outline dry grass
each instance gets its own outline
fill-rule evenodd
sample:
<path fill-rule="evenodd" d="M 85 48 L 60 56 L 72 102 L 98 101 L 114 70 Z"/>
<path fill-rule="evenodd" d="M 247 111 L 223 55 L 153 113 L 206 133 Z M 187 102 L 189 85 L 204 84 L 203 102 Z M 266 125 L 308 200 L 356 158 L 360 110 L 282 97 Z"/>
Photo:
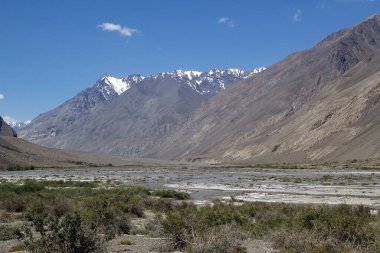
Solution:
<path fill-rule="evenodd" d="M 117 243 L 120 245 L 134 245 L 135 243 L 127 239 L 122 239 L 124 240 L 121 240 Z"/>
<path fill-rule="evenodd" d="M 9 251 L 10 252 L 16 252 L 25 251 L 26 249 L 25 245 L 21 243 L 19 244 L 17 244 L 11 247 Z"/>

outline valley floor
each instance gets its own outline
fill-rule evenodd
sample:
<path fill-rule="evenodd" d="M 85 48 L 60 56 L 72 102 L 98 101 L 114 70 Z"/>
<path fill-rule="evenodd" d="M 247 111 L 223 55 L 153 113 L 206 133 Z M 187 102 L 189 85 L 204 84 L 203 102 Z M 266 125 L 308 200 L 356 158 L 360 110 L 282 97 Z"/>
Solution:
<path fill-rule="evenodd" d="M 42 219 L 47 228 L 52 220 L 65 225 L 65 219 L 75 221 L 75 212 L 80 212 L 84 228 L 95 221 L 100 232 L 94 235 L 106 238 L 109 232 L 114 236 L 106 244 L 107 252 L 180 252 L 175 250 L 185 249 L 193 245 L 207 244 L 212 242 L 221 247 L 225 241 L 230 240 L 232 247 L 235 239 L 245 251 L 230 251 L 254 253 L 291 252 L 296 247 L 302 252 L 311 252 L 316 247 L 323 252 L 329 248 L 336 247 L 336 252 L 356 252 L 354 248 L 359 248 L 365 252 L 377 252 L 380 247 L 378 242 L 380 198 L 380 170 L 331 168 L 293 169 L 203 167 L 190 164 L 186 165 L 110 167 L 70 168 L 64 169 L 35 169 L 20 171 L 0 170 L 0 252 L 23 252 L 29 240 L 24 238 L 25 245 L 16 240 L 17 229 Z M 186 242 L 186 246 L 172 245 L 173 238 L 183 238 Z M 37 245 L 37 242 L 29 238 L 31 242 Z M 203 252 L 201 248 L 193 252 Z M 194 236 L 193 231 L 200 234 Z M 62 231 L 68 227 L 61 227 Z"/>
<path fill-rule="evenodd" d="M 47 169 L 23 171 L 0 171 L 0 179 L 8 181 L 16 181 L 28 179 L 47 180 L 95 181 L 110 182 L 126 186 L 139 186 L 153 188 L 168 188 L 188 192 L 196 204 L 204 204 L 214 199 L 228 200 L 232 198 L 239 201 L 254 202 L 273 202 L 315 204 L 336 204 L 363 205 L 372 207 L 376 209 L 380 209 L 380 170 L 346 169 L 331 168 L 319 169 L 293 169 L 249 168 L 202 168 L 188 166 L 190 167 L 125 167 L 106 167 L 84 168 L 54 169 Z"/>

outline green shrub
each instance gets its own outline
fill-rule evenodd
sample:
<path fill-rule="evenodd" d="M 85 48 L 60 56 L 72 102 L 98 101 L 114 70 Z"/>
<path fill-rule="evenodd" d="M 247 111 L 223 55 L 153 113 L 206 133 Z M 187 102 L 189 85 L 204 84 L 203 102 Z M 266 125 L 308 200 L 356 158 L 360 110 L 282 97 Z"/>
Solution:
<path fill-rule="evenodd" d="M 237 207 L 232 204 L 224 204 L 216 201 L 213 206 L 198 207 L 191 204 L 183 204 L 167 214 L 167 218 L 163 222 L 163 232 L 170 238 L 172 243 L 181 249 L 184 248 L 190 249 L 190 252 L 225 252 L 235 246 L 239 246 L 236 234 L 232 233 L 231 228 L 234 227 L 233 231 L 238 232 L 242 226 L 248 224 L 248 220 L 242 216 Z M 223 236 L 228 233 L 231 238 L 229 241 Z M 226 228 L 231 231 L 224 231 Z M 223 235 L 218 232 L 223 231 Z"/>
<path fill-rule="evenodd" d="M 162 190 L 157 190 L 153 192 L 153 195 L 156 196 L 164 198 L 170 198 L 180 200 L 185 200 L 190 199 L 190 195 L 189 194 L 185 192 L 181 192 L 169 189 L 160 189 Z"/>
<path fill-rule="evenodd" d="M 25 180 L 23 184 L 19 185 L 12 183 L 0 183 L 0 193 L 7 192 L 13 192 L 18 194 L 22 194 L 26 193 L 42 191 L 44 188 L 43 184 L 38 182 L 34 180 Z"/>
<path fill-rule="evenodd" d="M 280 144 L 277 144 L 273 147 L 272 152 L 276 152 L 280 146 Z"/>
<path fill-rule="evenodd" d="M 19 236 L 25 245 L 28 251 L 35 253 L 65 252 L 70 253 L 89 253 L 104 252 L 104 242 L 98 235 L 97 227 L 86 227 L 83 223 L 79 213 L 73 213 L 67 214 L 61 217 L 49 216 L 51 217 L 38 213 L 28 213 L 27 218 L 31 224 L 26 226 L 20 232 Z M 36 232 L 38 236 L 34 235 Z"/>
<path fill-rule="evenodd" d="M 276 247 L 291 252 L 351 252 L 357 249 L 362 249 L 362 253 L 374 241 L 371 237 L 372 231 L 370 224 L 370 213 L 368 208 L 361 206 L 356 206 L 340 205 L 338 206 L 324 206 L 312 207 L 312 206 L 296 209 L 292 216 L 288 216 L 287 226 L 284 226 L 273 232 L 273 238 Z"/>
<path fill-rule="evenodd" d="M 6 170 L 11 171 L 18 171 L 31 170 L 35 170 L 35 167 L 31 165 L 32 166 L 28 166 L 12 165 L 8 165 L 6 168 Z"/>
<path fill-rule="evenodd" d="M 3 193 L 0 193 L 0 207 L 5 210 L 9 212 L 22 212 L 26 210 L 27 204 L 27 203 L 24 196 L 21 196 L 13 192 L 7 192 Z"/>
<path fill-rule="evenodd" d="M 17 238 L 17 234 L 18 228 L 13 226 L 7 225 L 0 225 L 0 241 L 11 240 L 11 239 L 15 239 Z"/>
<path fill-rule="evenodd" d="M 119 203 L 116 203 L 104 196 L 97 196 L 88 200 L 85 205 L 86 209 L 82 211 L 83 216 L 86 222 L 90 224 L 99 228 L 105 234 L 107 239 L 112 239 L 118 234 L 128 234 L 131 228 L 129 216 L 126 208 L 120 208 Z"/>

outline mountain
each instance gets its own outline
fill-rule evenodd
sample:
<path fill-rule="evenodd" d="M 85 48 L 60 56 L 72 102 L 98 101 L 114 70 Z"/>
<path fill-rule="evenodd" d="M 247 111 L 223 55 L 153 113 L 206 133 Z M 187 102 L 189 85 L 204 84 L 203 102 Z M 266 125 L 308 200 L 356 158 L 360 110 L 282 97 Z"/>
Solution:
<path fill-rule="evenodd" d="M 213 69 L 207 72 L 189 71 L 177 70 L 173 72 L 167 72 L 156 74 L 151 77 L 155 78 L 166 75 L 171 77 L 179 81 L 183 81 L 187 84 L 194 90 L 202 95 L 212 96 L 218 93 L 238 81 L 247 78 L 265 70 L 265 67 L 261 67 L 253 70 L 254 71 L 249 72 L 239 69 L 235 69 L 231 68 L 226 70 Z"/>
<path fill-rule="evenodd" d="M 17 133 L 13 130 L 13 128 L 6 123 L 2 117 L 0 117 L 0 136 L 6 136 L 13 137 L 17 137 Z"/>
<path fill-rule="evenodd" d="M 161 143 L 188 119 L 193 111 L 202 103 L 237 81 L 252 76 L 266 68 L 260 68 L 249 72 L 237 69 L 218 70 L 214 69 L 207 72 L 189 71 L 180 70 L 155 74 L 148 77 L 137 75 L 131 75 L 122 79 L 106 76 L 102 77 L 91 87 L 85 90 L 55 109 L 39 116 L 20 132 L 20 136 L 33 142 L 50 147 L 54 147 L 84 151 L 105 153 L 138 158 Z"/>
<path fill-rule="evenodd" d="M 376 14 L 353 27 L 332 34 L 312 48 L 292 54 L 257 75 L 243 80 L 234 85 L 230 89 L 215 96 L 193 113 L 193 117 L 186 122 L 167 142 L 156 149 L 152 150 L 151 156 L 175 159 L 234 162 L 248 161 L 253 162 L 286 162 L 327 161 L 361 159 L 380 157 L 380 14 Z"/>
<path fill-rule="evenodd" d="M 96 82 L 92 87 L 88 88 L 55 109 L 40 115 L 27 126 L 20 134 L 23 137 L 28 140 L 35 140 L 53 137 L 61 133 L 64 129 L 77 123 L 78 123 L 78 119 L 83 119 L 96 110 L 97 106 L 108 103 L 134 85 L 145 79 L 139 75 L 132 75 L 123 79 L 118 79 L 107 75 L 96 81 Z"/>
<path fill-rule="evenodd" d="M 16 120 L 10 117 L 6 116 L 4 116 L 3 119 L 5 122 L 17 132 L 19 131 L 28 125 L 30 123 L 29 119 L 28 121 L 22 121 Z"/>
<path fill-rule="evenodd" d="M 204 73 L 192 71 L 177 71 L 152 75 L 129 87 L 121 94 L 106 98 L 99 88 L 92 87 L 55 109 L 36 118 L 23 132 L 25 137 L 43 145 L 118 155 L 126 157 L 140 157 L 177 160 L 238 163 L 245 162 L 263 163 L 286 162 L 317 162 L 380 158 L 380 14 L 376 14 L 351 28 L 347 28 L 330 35 L 312 48 L 292 54 L 265 70 L 255 74 L 232 69 L 224 71 L 214 70 Z M 89 96 L 94 103 L 87 103 Z"/>

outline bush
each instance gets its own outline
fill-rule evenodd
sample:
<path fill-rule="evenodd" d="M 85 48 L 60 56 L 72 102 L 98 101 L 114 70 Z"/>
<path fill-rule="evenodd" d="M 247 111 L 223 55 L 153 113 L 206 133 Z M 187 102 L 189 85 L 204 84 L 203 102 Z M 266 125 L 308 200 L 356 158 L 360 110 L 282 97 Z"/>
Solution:
<path fill-rule="evenodd" d="M 20 196 L 13 192 L 9 192 L 5 193 L 0 193 L 0 207 L 5 210 L 9 212 L 22 212 L 26 210 L 27 204 L 24 197 L 22 196 Z"/>
<path fill-rule="evenodd" d="M 23 184 L 19 185 L 11 183 L 1 183 L 0 186 L 0 193 L 9 192 L 13 192 L 19 194 L 29 193 L 34 192 L 42 191 L 44 188 L 44 186 L 40 183 L 34 180 L 25 180 Z"/>
<path fill-rule="evenodd" d="M 233 224 L 226 224 L 206 229 L 202 234 L 197 231 L 191 234 L 186 234 L 187 242 L 186 251 L 196 253 L 219 253 L 242 252 L 246 252 L 246 250 L 241 247 L 241 242 L 243 237 L 240 231 L 239 227 Z"/>
<path fill-rule="evenodd" d="M 11 171 L 18 171 L 31 170 L 35 170 L 35 167 L 31 165 L 32 166 L 28 166 L 12 165 L 8 165 L 6 169 L 6 170 Z"/>
<path fill-rule="evenodd" d="M 18 228 L 12 226 L 6 225 L 0 225 L 0 241 L 4 241 L 7 240 L 16 239 L 17 237 Z"/>
<path fill-rule="evenodd" d="M 86 209 L 81 211 L 86 222 L 95 226 L 100 230 L 106 235 L 106 239 L 112 239 L 118 234 L 128 234 L 131 228 L 130 221 L 127 213 L 128 209 L 124 207 L 123 209 L 118 202 L 109 199 L 105 196 L 100 195 L 89 199 L 86 203 Z"/>
<path fill-rule="evenodd" d="M 287 225 L 273 233 L 273 239 L 276 247 L 287 251 L 296 252 L 350 252 L 356 249 L 362 249 L 362 252 L 373 241 L 370 224 L 370 213 L 368 208 L 360 206 L 357 207 L 344 205 L 338 206 L 329 206 L 309 207 L 294 213 L 294 218 L 289 220 Z"/>
<path fill-rule="evenodd" d="M 170 239 L 171 243 L 180 249 L 186 249 L 190 252 L 216 252 L 220 253 L 227 252 L 233 248 L 239 247 L 241 237 L 240 228 L 245 221 L 243 217 L 237 211 L 236 207 L 232 205 L 226 205 L 219 202 L 215 202 L 213 207 L 209 206 L 199 207 L 189 204 L 184 204 L 178 207 L 176 211 L 169 212 L 166 219 L 163 222 L 163 231 Z"/>
<path fill-rule="evenodd" d="M 181 192 L 173 190 L 167 189 L 163 189 L 161 190 L 157 190 L 153 192 L 153 195 L 156 196 L 164 198 L 170 198 L 180 200 L 185 200 L 190 199 L 190 195 L 189 194 L 185 192 Z"/>
<path fill-rule="evenodd" d="M 79 213 L 70 213 L 60 217 L 53 216 L 52 218 L 45 215 L 37 213 L 30 213 L 26 216 L 30 223 L 21 230 L 19 236 L 24 243 L 27 250 L 33 253 L 47 253 L 54 252 L 77 253 L 91 253 L 104 252 L 104 242 L 97 234 L 97 227 L 86 227 L 83 223 Z M 36 237 L 33 231 L 38 234 Z"/>

